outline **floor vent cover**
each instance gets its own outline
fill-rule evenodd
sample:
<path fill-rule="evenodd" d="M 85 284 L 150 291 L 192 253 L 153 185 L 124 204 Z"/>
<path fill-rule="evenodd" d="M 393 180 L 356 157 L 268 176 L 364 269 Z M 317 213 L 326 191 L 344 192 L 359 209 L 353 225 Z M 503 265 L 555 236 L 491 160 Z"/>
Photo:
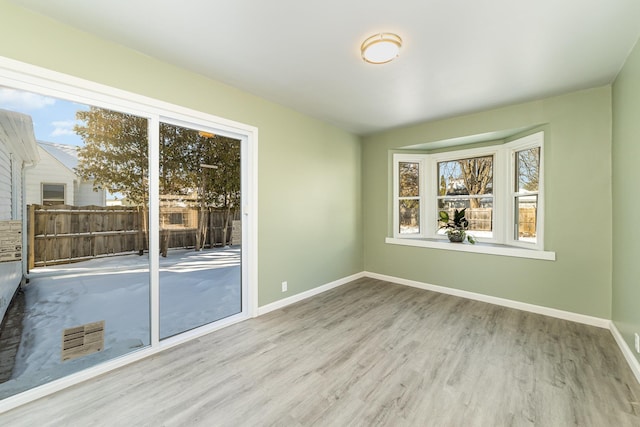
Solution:
<path fill-rule="evenodd" d="M 89 323 L 84 325 L 63 330 L 62 341 L 62 353 L 61 358 L 63 362 L 100 351 L 104 348 L 104 334 L 105 320 Z"/>

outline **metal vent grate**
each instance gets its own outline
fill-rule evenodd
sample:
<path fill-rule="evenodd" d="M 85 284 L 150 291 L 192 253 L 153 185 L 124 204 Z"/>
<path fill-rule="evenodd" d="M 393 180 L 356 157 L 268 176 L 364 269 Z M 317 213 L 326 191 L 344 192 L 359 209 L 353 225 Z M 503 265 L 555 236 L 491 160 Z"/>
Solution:
<path fill-rule="evenodd" d="M 63 330 L 62 339 L 62 353 L 61 358 L 63 362 L 103 350 L 104 346 L 104 334 L 105 320 L 89 323 L 84 325 Z"/>

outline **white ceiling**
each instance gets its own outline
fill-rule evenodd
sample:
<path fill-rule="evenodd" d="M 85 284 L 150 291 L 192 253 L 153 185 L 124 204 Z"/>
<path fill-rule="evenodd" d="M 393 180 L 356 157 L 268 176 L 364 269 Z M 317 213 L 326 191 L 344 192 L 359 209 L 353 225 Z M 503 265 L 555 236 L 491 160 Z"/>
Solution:
<path fill-rule="evenodd" d="M 636 0 L 305 0 L 154 0 L 113 0 L 101 2 L 82 0 L 11 0 L 16 4 L 162 60 L 218 80 L 359 134 L 365 134 L 406 124 L 445 117 L 605 84 L 612 82 L 640 35 L 640 1 Z M 360 57 L 359 47 L 364 38 L 379 32 L 395 32 L 403 38 L 404 44 L 399 59 L 384 65 L 366 64 Z"/>

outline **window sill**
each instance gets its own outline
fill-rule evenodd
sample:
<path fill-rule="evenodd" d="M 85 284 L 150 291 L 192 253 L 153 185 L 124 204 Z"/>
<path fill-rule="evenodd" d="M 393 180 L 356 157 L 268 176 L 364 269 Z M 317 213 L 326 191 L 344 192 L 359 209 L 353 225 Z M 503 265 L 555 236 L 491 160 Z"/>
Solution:
<path fill-rule="evenodd" d="M 419 239 L 415 238 L 394 238 L 386 237 L 385 243 L 390 244 L 448 250 L 455 251 L 477 253 L 492 255 L 526 258 L 552 261 L 556 261 L 556 253 L 549 251 L 543 251 L 498 244 L 482 243 L 477 243 L 474 245 L 466 243 L 452 243 L 440 240 L 423 238 Z"/>

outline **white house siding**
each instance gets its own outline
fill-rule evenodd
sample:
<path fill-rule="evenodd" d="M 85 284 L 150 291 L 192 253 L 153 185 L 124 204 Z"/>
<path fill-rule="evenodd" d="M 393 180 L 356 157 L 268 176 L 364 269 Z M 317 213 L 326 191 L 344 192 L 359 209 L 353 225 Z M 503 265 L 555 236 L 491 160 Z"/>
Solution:
<path fill-rule="evenodd" d="M 86 206 L 91 205 L 102 206 L 106 206 L 106 196 L 104 191 L 93 191 L 93 182 L 82 181 L 77 187 L 76 200 L 76 206 Z"/>
<path fill-rule="evenodd" d="M 37 147 L 41 159 L 36 167 L 27 169 L 26 174 L 26 184 L 27 204 L 42 204 L 42 183 L 53 184 L 65 184 L 65 204 L 71 205 L 75 205 L 75 198 L 74 196 L 77 177 L 73 172 L 61 163 L 54 157 L 40 146 Z"/>
<path fill-rule="evenodd" d="M 27 171 L 27 204 L 42 204 L 42 184 L 65 184 L 65 204 L 77 206 L 85 206 L 89 205 L 106 206 L 106 194 L 105 190 L 93 191 L 93 182 L 84 180 L 74 172 L 78 164 L 78 158 L 77 147 L 68 145 L 42 141 L 38 141 L 38 151 L 42 160 L 37 166 Z"/>
<path fill-rule="evenodd" d="M 0 109 L 0 221 L 15 220 L 24 220 L 24 214 L 22 192 L 22 172 L 25 164 L 36 163 L 38 158 L 32 122 L 29 116 Z M 23 265 L 21 261 L 14 261 L 10 262 L 0 262 L 0 320 L 3 319 L 10 302 L 22 279 Z M 26 249 L 23 245 L 22 262 L 26 262 Z"/>
<path fill-rule="evenodd" d="M 12 179 L 10 155 L 9 148 L 3 144 L 0 147 L 0 220 L 7 220 L 11 219 L 12 207 Z"/>

